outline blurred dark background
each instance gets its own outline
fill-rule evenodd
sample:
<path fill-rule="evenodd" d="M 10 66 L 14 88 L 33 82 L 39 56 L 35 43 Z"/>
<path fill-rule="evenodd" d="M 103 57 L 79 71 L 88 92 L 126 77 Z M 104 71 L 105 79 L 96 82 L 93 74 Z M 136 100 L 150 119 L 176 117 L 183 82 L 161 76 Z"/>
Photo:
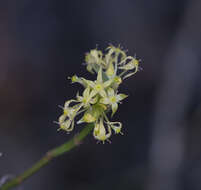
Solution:
<path fill-rule="evenodd" d="M 57 126 L 52 122 L 60 116 L 61 110 L 57 107 L 76 94 L 78 86 L 70 84 L 66 77 L 75 74 L 91 78 L 83 65 L 85 53 L 98 45 L 99 49 L 105 49 L 109 43 L 116 45 L 121 44 L 128 52 L 129 56 L 137 53 L 137 57 L 142 59 L 143 70 L 122 84 L 121 91 L 130 95 L 124 102 L 113 120 L 123 121 L 123 136 L 112 136 L 112 144 L 98 145 L 91 134 L 84 143 L 70 153 L 55 160 L 23 184 L 19 189 L 77 190 L 122 189 L 131 190 L 201 190 L 201 52 L 201 0 L 111 0 L 91 1 L 17 0 L 2 0 L 0 4 L 0 152 L 4 155 L 0 156 L 0 177 L 19 174 L 35 162 L 48 150 L 66 141 L 81 128 L 80 126 L 70 135 L 57 131 Z"/>

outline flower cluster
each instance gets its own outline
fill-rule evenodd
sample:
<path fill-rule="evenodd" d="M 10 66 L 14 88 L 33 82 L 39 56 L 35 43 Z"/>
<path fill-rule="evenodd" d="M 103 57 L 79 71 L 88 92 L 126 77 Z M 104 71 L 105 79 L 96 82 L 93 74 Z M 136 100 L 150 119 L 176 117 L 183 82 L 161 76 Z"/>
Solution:
<path fill-rule="evenodd" d="M 115 47 L 111 45 L 106 49 L 106 53 L 104 54 L 99 49 L 94 49 L 87 53 L 85 59 L 86 64 L 86 68 L 89 72 L 93 74 L 97 74 L 97 77 L 95 81 L 90 80 L 74 75 L 71 79 L 72 83 L 80 83 L 84 88 L 83 92 L 80 96 L 79 92 L 78 92 L 75 99 L 69 100 L 65 102 L 63 109 L 63 114 L 59 118 L 58 123 L 60 127 L 59 129 L 69 132 L 73 130 L 75 123 L 75 117 L 82 113 L 82 115 L 76 124 L 85 123 L 94 123 L 94 127 L 93 134 L 94 138 L 100 141 L 104 142 L 110 138 L 112 131 L 116 134 L 121 134 L 122 124 L 121 122 L 112 122 L 109 120 L 107 115 L 111 112 L 112 117 L 118 109 L 118 105 L 121 101 L 127 97 L 127 95 L 118 92 L 118 88 L 122 81 L 127 78 L 135 74 L 139 69 L 139 60 L 135 59 L 137 57 L 127 56 L 125 51 L 120 48 L 122 47 Z"/>

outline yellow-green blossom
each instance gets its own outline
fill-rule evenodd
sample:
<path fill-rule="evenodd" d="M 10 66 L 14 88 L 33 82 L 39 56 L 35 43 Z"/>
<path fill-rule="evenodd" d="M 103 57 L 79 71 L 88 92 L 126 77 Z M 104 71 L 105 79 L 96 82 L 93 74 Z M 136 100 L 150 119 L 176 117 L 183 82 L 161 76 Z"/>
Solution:
<path fill-rule="evenodd" d="M 85 61 L 87 66 L 87 70 L 93 74 L 96 74 L 97 76 L 95 80 L 89 80 L 82 77 L 75 75 L 71 78 L 72 83 L 78 83 L 82 85 L 84 89 L 81 95 L 77 93 L 76 99 L 69 100 L 65 102 L 63 109 L 63 114 L 59 118 L 57 122 L 62 130 L 69 132 L 74 129 L 75 123 L 79 124 L 84 123 L 93 123 L 94 125 L 93 135 L 95 139 L 104 143 L 107 139 L 108 142 L 112 134 L 122 134 L 122 123 L 118 121 L 110 121 L 107 115 L 111 111 L 113 116 L 118 109 L 118 105 L 121 101 L 127 97 L 127 95 L 118 92 L 118 88 L 123 81 L 123 79 L 127 78 L 135 74 L 139 69 L 139 62 L 136 58 L 131 56 L 127 56 L 125 51 L 119 46 L 117 47 L 110 45 L 106 50 L 105 54 L 101 51 L 97 49 L 92 50 L 86 54 Z M 76 119 L 78 115 L 82 116 L 77 121 Z"/>
<path fill-rule="evenodd" d="M 112 116 L 114 115 L 118 108 L 118 104 L 119 102 L 127 97 L 127 95 L 123 94 L 119 94 L 115 93 L 114 89 L 110 88 L 107 91 L 107 96 L 104 97 L 100 99 L 100 102 L 106 105 L 111 105 L 112 111 Z"/>
<path fill-rule="evenodd" d="M 96 96 L 94 95 L 98 94 L 103 97 L 106 97 L 106 88 L 110 86 L 112 84 L 113 80 L 111 79 L 110 79 L 104 82 L 102 76 L 102 69 L 101 66 L 98 72 L 97 78 L 98 79 L 94 81 L 86 80 L 85 81 L 92 90 L 92 96 Z"/>
<path fill-rule="evenodd" d="M 108 125 L 108 133 L 106 130 L 104 125 L 103 124 L 103 118 L 101 117 L 99 122 L 96 122 L 95 125 L 93 134 L 94 138 L 100 141 L 103 141 L 104 144 L 104 141 L 110 138 L 111 134 L 111 129 Z"/>
<path fill-rule="evenodd" d="M 88 87 L 84 90 L 83 95 L 84 96 L 79 96 L 79 92 L 77 95 L 77 101 L 83 103 L 81 104 L 85 107 L 91 106 L 89 105 L 94 104 L 96 103 L 98 98 L 96 97 L 93 98 L 93 94 L 91 93 L 91 89 Z"/>
<path fill-rule="evenodd" d="M 101 51 L 96 49 L 91 50 L 89 53 L 87 53 L 85 57 L 85 61 L 87 65 L 87 70 L 92 73 L 94 73 L 94 70 L 96 73 L 99 69 L 99 67 L 105 67 L 105 63 L 102 58 L 102 56 L 103 56 Z"/>
<path fill-rule="evenodd" d="M 72 131 L 74 127 L 74 119 L 78 112 L 82 106 L 81 104 L 77 104 L 71 107 L 70 106 L 71 103 L 76 102 L 78 101 L 74 100 L 68 100 L 70 101 L 66 101 L 63 108 L 63 116 L 62 114 L 59 118 L 58 124 L 59 122 L 60 128 L 61 129 L 62 129 L 68 132 Z"/>
<path fill-rule="evenodd" d="M 127 57 L 122 61 L 119 64 L 119 69 L 124 70 L 123 73 L 126 73 L 126 75 L 124 75 L 123 79 L 127 78 L 133 75 L 138 71 L 139 71 L 139 60 L 136 59 L 136 58 L 129 56 Z"/>

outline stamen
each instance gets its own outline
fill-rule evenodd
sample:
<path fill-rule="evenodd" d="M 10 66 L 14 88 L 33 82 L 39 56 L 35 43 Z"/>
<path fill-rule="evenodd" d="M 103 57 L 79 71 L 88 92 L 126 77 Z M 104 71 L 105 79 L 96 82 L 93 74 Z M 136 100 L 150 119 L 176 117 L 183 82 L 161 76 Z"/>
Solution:
<path fill-rule="evenodd" d="M 105 140 L 111 144 L 111 141 L 108 139 Z"/>
<path fill-rule="evenodd" d="M 57 106 L 63 110 L 65 108 L 63 106 L 59 105 Z"/>
<path fill-rule="evenodd" d="M 53 121 L 54 124 L 60 125 L 61 124 L 57 121 Z"/>

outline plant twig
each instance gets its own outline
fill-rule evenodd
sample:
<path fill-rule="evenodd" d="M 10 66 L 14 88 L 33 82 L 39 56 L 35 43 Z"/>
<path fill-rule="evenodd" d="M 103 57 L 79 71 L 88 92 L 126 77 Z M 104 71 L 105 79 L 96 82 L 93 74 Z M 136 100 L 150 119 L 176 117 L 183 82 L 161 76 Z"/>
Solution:
<path fill-rule="evenodd" d="M 49 151 L 37 162 L 31 167 L 25 171 L 20 175 L 10 180 L 0 187 L 0 190 L 8 190 L 19 185 L 24 181 L 42 168 L 46 165 L 54 158 L 64 154 L 68 152 L 75 147 L 80 144 L 81 140 L 83 140 L 89 133 L 93 128 L 93 124 L 89 124 L 78 134 L 72 138 L 72 139 L 65 143 Z"/>

